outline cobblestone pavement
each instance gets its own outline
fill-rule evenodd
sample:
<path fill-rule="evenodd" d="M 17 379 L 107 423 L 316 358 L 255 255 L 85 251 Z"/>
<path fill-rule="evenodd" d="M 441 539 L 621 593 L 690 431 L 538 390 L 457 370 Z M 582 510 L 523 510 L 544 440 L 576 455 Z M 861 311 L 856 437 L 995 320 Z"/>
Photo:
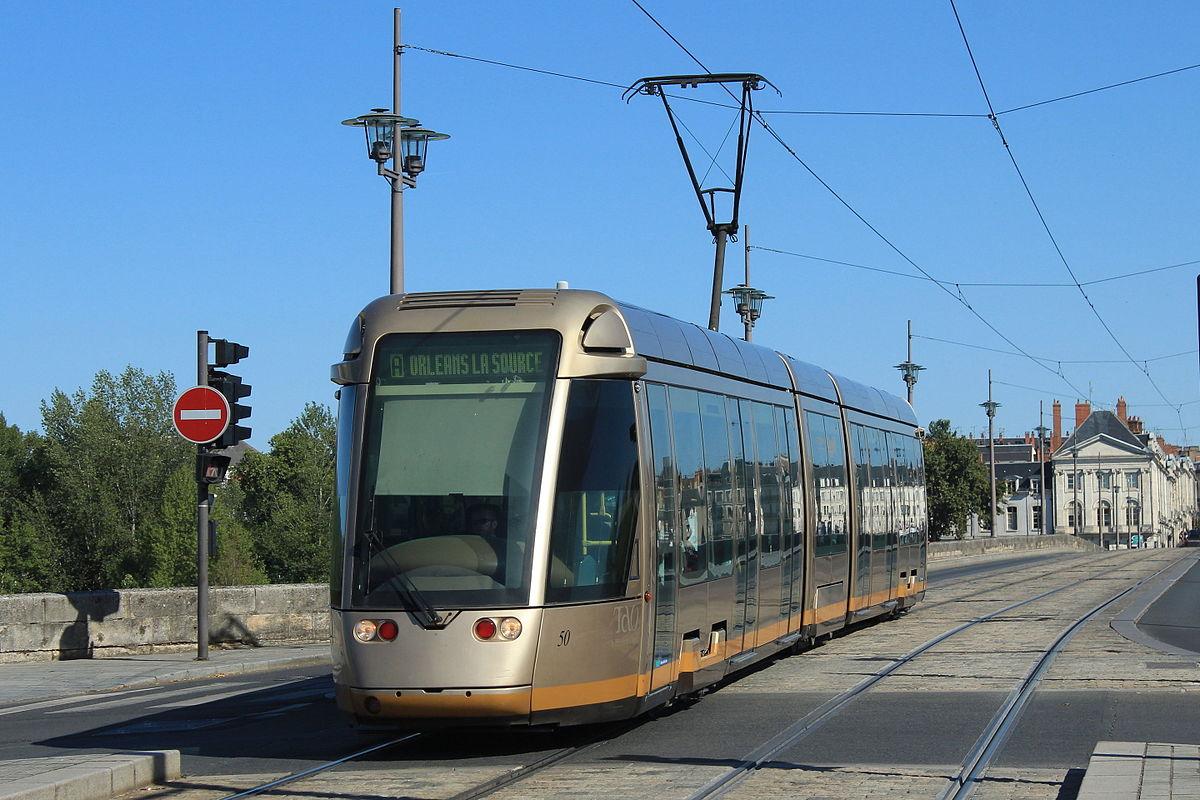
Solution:
<path fill-rule="evenodd" d="M 736 720 L 712 717 L 789 691 L 827 698 L 846 690 L 920 644 L 961 623 L 1056 587 L 1063 590 L 957 634 L 895 672 L 805 739 L 735 785 L 728 798 L 936 797 L 959 770 L 958 762 L 1005 696 L 1022 680 L 1040 654 L 1073 621 L 1120 590 L 1185 555 L 1172 549 L 1087 555 L 1047 569 L 985 577 L 929 590 L 925 603 L 898 619 L 853 630 L 803 654 L 780 659 L 721 687 L 718 692 L 671 716 L 672 720 L 695 731 L 697 750 L 722 753 L 721 757 L 635 756 L 623 743 L 654 729 L 661 721 L 648 722 L 606 744 L 605 750 L 586 750 L 495 793 L 497 798 L 554 797 L 653 798 L 685 798 L 787 725 L 753 730 L 754 740 L 720 741 Z M 1101 690 L 1164 692 L 1192 705 L 1200 691 L 1200 670 L 1195 659 L 1164 654 L 1121 638 L 1108 623 L 1133 596 L 1127 596 L 1083 627 L 1047 672 L 1045 689 L 1085 693 Z M 269 797 L 332 800 L 382 797 L 447 798 L 512 768 L 456 768 L 453 761 L 419 763 L 381 760 L 364 765 L 351 764 L 272 792 Z M 974 795 L 982 800 L 1073 798 L 1088 760 L 1062 765 L 1009 763 L 1002 754 Z M 208 800 L 274 776 L 207 777 L 196 783 L 183 780 L 128 796 L 177 800 Z M 950 717 L 983 722 L 957 734 Z M 1094 740 L 1111 739 L 1106 730 L 1096 730 Z M 1066 717 L 1055 723 L 1069 728 L 1078 722 Z M 900 708 L 899 714 L 874 713 L 883 708 Z M 972 708 L 974 716 L 945 712 Z"/>

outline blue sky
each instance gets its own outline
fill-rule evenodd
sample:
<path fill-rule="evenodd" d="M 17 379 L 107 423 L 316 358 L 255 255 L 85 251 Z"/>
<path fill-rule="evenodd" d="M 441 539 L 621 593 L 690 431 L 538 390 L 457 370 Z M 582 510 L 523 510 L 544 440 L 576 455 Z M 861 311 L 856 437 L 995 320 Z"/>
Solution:
<path fill-rule="evenodd" d="M 0 413 L 25 430 L 40 424 L 39 403 L 54 389 L 87 386 L 97 369 L 167 370 L 189 385 L 198 327 L 252 346 L 241 373 L 254 386 L 253 443 L 261 448 L 311 400 L 331 401 L 328 373 L 355 312 L 388 287 L 388 196 L 360 141 L 340 120 L 391 103 L 391 3 L 269 5 L 217 3 L 11 4 L 0 32 L 0 308 Z M 550 285 L 559 279 L 705 324 L 712 249 L 661 107 L 649 97 L 623 104 L 618 90 L 410 51 L 404 61 L 404 113 L 454 137 L 431 150 L 428 170 L 406 201 L 408 288 L 412 291 Z M 977 117 L 773 115 L 773 127 L 822 178 L 911 259 L 942 280 L 1019 284 L 960 290 L 977 311 L 1028 353 L 1056 360 L 1118 362 L 1062 365 L 1067 380 L 1102 404 L 1124 394 L 1134 412 L 1178 442 L 1180 420 L 1141 371 L 1128 363 L 1074 288 L 1029 287 L 1029 283 L 1070 282 L 989 120 Z M 1200 259 L 1198 69 L 1000 116 L 1008 142 L 1069 264 L 1082 281 Z M 760 71 L 784 93 L 756 95 L 759 109 L 979 113 L 987 110 L 949 3 L 729 4 L 650 1 L 646 7 L 714 71 Z M 1188 3 L 961 3 L 958 8 L 993 103 L 998 111 L 1196 63 L 1200 6 Z M 931 283 L 755 250 L 752 281 L 775 295 L 756 329 L 756 341 L 899 394 L 906 319 L 919 335 L 1008 350 L 1009 345 Z M 629 1 L 596 3 L 405 3 L 406 43 L 615 82 L 699 69 Z M 759 246 L 910 273 L 916 272 L 756 127 L 752 137 L 742 216 Z M 981 430 L 989 366 L 999 384 L 999 427 L 1018 434 L 1037 425 L 1038 400 L 1062 399 L 1069 420 L 1076 393 L 1060 375 L 1015 356 L 918 339 L 914 359 L 927 367 L 916 390 L 919 418 L 950 417 L 962 431 Z M 1195 265 L 1086 287 L 1097 310 L 1136 360 L 1196 350 Z M 1195 440 L 1200 434 L 1197 356 L 1151 361 L 1148 370 Z M 733 119 L 728 109 L 677 102 L 684 123 L 713 151 Z M 741 245 L 730 245 L 727 286 L 740 279 Z M 737 333 L 737 318 L 726 305 L 722 330 Z"/>

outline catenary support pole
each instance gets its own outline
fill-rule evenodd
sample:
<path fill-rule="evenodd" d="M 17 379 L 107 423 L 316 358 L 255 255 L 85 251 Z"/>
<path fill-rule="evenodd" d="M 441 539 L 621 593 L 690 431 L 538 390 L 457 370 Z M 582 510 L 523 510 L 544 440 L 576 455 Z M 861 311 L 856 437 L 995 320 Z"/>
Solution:
<path fill-rule="evenodd" d="M 748 224 L 743 226 L 744 250 L 744 285 L 747 287 L 751 286 L 750 279 L 750 257 L 749 228 Z M 752 336 L 752 331 L 753 321 L 748 314 L 743 318 L 744 326 L 744 340 L 750 343 Z"/>
<path fill-rule="evenodd" d="M 988 369 L 988 401 L 989 405 L 988 422 L 990 477 L 991 503 L 989 511 L 991 518 L 991 536 L 996 537 L 997 517 L 997 495 L 994 442 L 994 410 L 992 394 L 992 371 Z"/>
<path fill-rule="evenodd" d="M 390 294 L 400 294 L 404 292 L 404 232 L 403 209 L 403 183 L 397 179 L 391 190 L 390 224 L 391 242 L 390 277 Z M 401 115 L 401 8 L 393 8 L 394 34 L 393 59 L 394 64 L 393 85 L 393 114 Z M 392 171 L 400 172 L 402 163 L 402 142 L 398 125 L 394 137 Z"/>
<path fill-rule="evenodd" d="M 718 331 L 721 306 L 721 297 L 723 277 L 723 270 L 728 231 L 724 224 L 716 226 L 715 234 L 716 243 L 709 322 L 708 328 L 713 331 Z"/>
<path fill-rule="evenodd" d="M 1038 449 L 1040 473 L 1039 488 L 1039 504 L 1040 508 L 1039 529 L 1039 534 L 1043 536 L 1046 532 L 1047 508 L 1045 501 L 1046 492 L 1045 471 L 1046 456 L 1045 449 L 1044 401 L 1039 399 L 1039 434 Z"/>
<path fill-rule="evenodd" d="M 197 660 L 208 661 L 209 609 L 208 557 L 209 497 L 207 484 L 199 480 L 199 459 L 206 445 L 197 445 L 197 650 Z M 197 385 L 204 386 L 208 384 L 208 353 L 209 339 L 207 331 L 201 330 L 197 332 Z"/>

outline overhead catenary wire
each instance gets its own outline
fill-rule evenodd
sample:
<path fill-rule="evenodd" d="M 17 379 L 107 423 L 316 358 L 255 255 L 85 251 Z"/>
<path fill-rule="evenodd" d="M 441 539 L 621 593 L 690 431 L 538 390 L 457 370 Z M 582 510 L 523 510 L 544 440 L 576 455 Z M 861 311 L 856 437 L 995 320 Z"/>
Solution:
<path fill-rule="evenodd" d="M 960 292 L 955 292 L 940 283 L 926 270 L 911 258 L 868 220 L 807 164 L 791 146 L 779 135 L 762 115 L 755 112 L 754 118 L 767 133 L 828 192 L 865 226 L 906 262 L 916 269 L 932 283 L 962 305 L 974 316 L 994 333 L 1036 365 L 1056 375 L 1082 397 L 1082 391 L 1066 376 L 1034 358 L 975 309 Z M 638 0 L 631 0 L 639 9 L 704 71 L 711 74 L 711 70 L 702 62 L 651 14 Z M 729 88 L 722 85 L 726 92 L 733 96 Z"/>
<path fill-rule="evenodd" d="M 751 245 L 750 249 L 864 270 L 918 280 L 929 280 L 925 276 L 901 271 L 814 255 L 761 245 Z M 968 281 L 937 279 L 937 282 L 947 286 L 955 286 L 971 288 L 987 287 L 1000 288 L 1075 288 L 1077 284 L 1065 282 L 1012 282 Z M 1145 275 L 1200 264 L 1200 260 L 1192 260 L 1169 265 L 1127 272 L 1082 282 L 1082 286 L 1087 286 Z"/>
<path fill-rule="evenodd" d="M 913 334 L 913 338 L 953 345 L 967 348 L 987 351 L 1016 356 L 1021 356 L 1021 353 L 999 349 L 962 341 L 917 334 Z M 1050 363 L 1072 365 L 1122 364 L 1127 363 L 1124 359 L 1063 359 L 1033 356 L 1038 360 Z M 1197 354 L 1200 350 L 1192 349 L 1192 350 L 1148 358 L 1140 360 L 1147 363 Z M 1167 402 L 1164 406 L 1174 408 L 1177 404 Z"/>
<path fill-rule="evenodd" d="M 988 114 L 964 112 L 902 111 L 815 109 L 762 109 L 760 113 L 768 115 L 793 116 L 927 118 L 966 119 L 988 119 Z M 625 84 L 584 76 L 434 48 L 405 44 L 401 48 L 434 55 L 597 85 L 621 89 L 628 88 Z M 1033 102 L 996 112 L 1000 116 L 1065 101 L 1146 81 L 1175 75 L 1200 68 L 1200 63 L 1180 67 L 1043 100 Z M 738 106 L 679 95 L 671 97 L 701 104 L 733 109 Z"/>
<path fill-rule="evenodd" d="M 755 111 L 755 119 L 785 150 L 877 236 L 923 274 L 918 275 L 813 257 L 814 259 L 929 281 L 944 288 L 948 285 L 961 286 L 994 285 L 982 282 L 965 282 L 958 284 L 938 281 L 909 259 L 860 215 L 807 165 L 767 122 L 762 116 L 769 113 L 862 116 L 910 116 L 987 117 L 981 114 L 946 114 L 927 112 L 804 111 L 783 109 L 763 109 Z M 621 83 L 601 80 L 559 71 L 543 69 L 458 53 L 413 45 L 403 45 L 413 50 L 505 68 L 618 89 L 627 88 Z M 1200 68 L 1199 63 L 1102 86 L 996 112 L 996 116 L 1012 113 L 1157 78 L 1169 76 Z M 1082 282 L 1073 285 L 1084 286 L 1196 264 L 1200 261 L 1187 262 Z M 950 292 L 953 296 L 995 333 L 1016 349 L 1014 354 L 1028 358 L 1028 354 L 981 316 L 963 296 Z M 708 68 L 638 2 L 634 0 L 635 4 L 661 30 L 694 61 L 708 73 Z M 680 94 L 679 99 L 706 105 L 728 108 L 735 106 Z M 1059 373 L 1055 372 L 1078 393 L 1078 388 Z M 703 144 L 689 130 L 689 135 L 704 149 Z M 807 258 L 804 254 L 793 254 L 786 251 L 775 251 Z M 1165 402 L 1162 406 L 1175 408 L 1176 404 Z M 1027 283 L 1020 286 L 1031 286 Z M 1062 284 L 1067 287 L 1073 284 Z"/>
<path fill-rule="evenodd" d="M 1060 260 L 1088 306 L 1105 331 L 1127 358 L 1130 364 L 1143 373 L 1164 402 L 1171 403 L 1147 368 L 1139 365 L 1100 313 L 1087 293 L 1065 255 L 1037 201 L 1005 135 L 996 114 L 954 0 L 949 1 L 979 85 L 989 111 L 989 116 L 1014 169 L 1039 220 Z"/>

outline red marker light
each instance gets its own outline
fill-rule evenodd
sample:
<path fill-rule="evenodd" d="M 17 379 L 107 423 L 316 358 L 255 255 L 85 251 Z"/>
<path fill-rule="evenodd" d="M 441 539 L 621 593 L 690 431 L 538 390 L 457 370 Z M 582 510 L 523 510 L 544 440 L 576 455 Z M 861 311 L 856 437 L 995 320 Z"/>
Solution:
<path fill-rule="evenodd" d="M 378 631 L 379 638 L 389 642 L 394 640 L 398 634 L 398 626 L 393 620 L 384 620 L 379 624 Z"/>
<path fill-rule="evenodd" d="M 494 637 L 497 631 L 496 623 L 491 618 L 481 618 L 475 624 L 474 629 L 474 633 L 477 638 L 481 640 L 489 640 Z"/>

